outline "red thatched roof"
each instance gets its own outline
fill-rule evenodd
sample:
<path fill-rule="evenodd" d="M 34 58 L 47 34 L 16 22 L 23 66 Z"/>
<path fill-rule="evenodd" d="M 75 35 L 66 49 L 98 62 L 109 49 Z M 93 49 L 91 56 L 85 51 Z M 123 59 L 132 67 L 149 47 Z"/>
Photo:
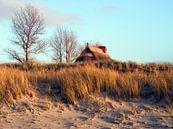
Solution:
<path fill-rule="evenodd" d="M 87 45 L 83 51 L 82 51 L 80 55 L 77 59 L 76 61 L 89 61 L 94 60 L 92 61 L 96 60 L 100 60 L 111 61 L 111 59 L 108 53 L 106 51 L 104 54 L 103 50 L 97 47 L 92 47 L 94 46 Z"/>

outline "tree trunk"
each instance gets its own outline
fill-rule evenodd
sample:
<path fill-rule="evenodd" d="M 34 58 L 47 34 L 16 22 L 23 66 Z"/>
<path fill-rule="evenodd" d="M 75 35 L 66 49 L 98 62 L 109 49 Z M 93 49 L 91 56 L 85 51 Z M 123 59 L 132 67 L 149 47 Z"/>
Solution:
<path fill-rule="evenodd" d="M 28 63 L 29 59 L 29 52 L 27 47 L 25 54 L 25 62 Z"/>
<path fill-rule="evenodd" d="M 62 53 L 60 51 L 60 63 L 62 63 Z"/>

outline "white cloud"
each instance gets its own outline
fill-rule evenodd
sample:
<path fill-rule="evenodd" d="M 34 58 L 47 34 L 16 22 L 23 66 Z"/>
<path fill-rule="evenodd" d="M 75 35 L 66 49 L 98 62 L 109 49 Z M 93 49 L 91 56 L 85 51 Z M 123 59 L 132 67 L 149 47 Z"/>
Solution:
<path fill-rule="evenodd" d="M 44 17 L 47 24 L 49 25 L 53 25 L 66 23 L 73 24 L 80 22 L 80 18 L 74 15 L 70 14 L 62 13 L 57 11 L 50 8 L 46 5 L 42 3 L 38 2 L 32 2 L 31 4 L 36 7 L 39 11 L 39 12 L 43 14 Z M 21 8 L 22 6 L 23 8 L 25 4 L 27 3 L 21 0 L 0 0 L 0 20 L 9 19 L 13 16 L 14 12 Z"/>
<path fill-rule="evenodd" d="M 4 19 L 8 19 L 11 18 L 11 17 L 16 9 L 22 6 L 22 2 L 20 2 L 16 0 L 7 0 L 9 1 L 5 0 L 0 0 L 0 20 Z"/>
<path fill-rule="evenodd" d="M 117 9 L 117 7 L 112 5 L 110 5 L 102 7 L 102 11 L 107 12 L 111 12 Z"/>

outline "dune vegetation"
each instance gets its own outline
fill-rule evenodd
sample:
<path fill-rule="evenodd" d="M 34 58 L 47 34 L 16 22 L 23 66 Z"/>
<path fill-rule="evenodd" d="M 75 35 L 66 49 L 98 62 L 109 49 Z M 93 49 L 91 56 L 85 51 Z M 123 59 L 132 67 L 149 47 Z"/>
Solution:
<path fill-rule="evenodd" d="M 98 95 L 107 96 L 116 99 L 120 98 L 125 100 L 133 98 L 140 98 L 151 99 L 155 101 L 155 102 L 159 102 L 163 100 L 168 104 L 172 104 L 173 100 L 173 71 L 157 71 L 149 73 L 150 72 L 141 71 L 137 70 L 132 72 L 121 72 L 114 69 L 103 67 L 99 67 L 95 65 L 81 65 L 73 67 L 75 65 L 66 68 L 63 64 L 63 68 L 53 69 L 47 69 L 23 70 L 15 67 L 3 66 L 0 67 L 0 103 L 11 103 L 25 95 L 32 95 L 35 89 L 39 90 L 39 88 L 36 88 L 44 85 L 47 95 L 51 96 L 60 97 L 62 101 L 73 104 L 78 102 L 80 100 L 89 95 Z"/>
<path fill-rule="evenodd" d="M 24 95 L 28 94 L 29 95 L 31 91 L 31 88 L 30 83 L 26 75 L 26 73 L 19 70 L 9 68 L 1 67 L 0 68 L 0 103 L 5 102 L 3 103 L 9 104 L 7 103 L 12 103 L 16 100 L 20 98 Z"/>

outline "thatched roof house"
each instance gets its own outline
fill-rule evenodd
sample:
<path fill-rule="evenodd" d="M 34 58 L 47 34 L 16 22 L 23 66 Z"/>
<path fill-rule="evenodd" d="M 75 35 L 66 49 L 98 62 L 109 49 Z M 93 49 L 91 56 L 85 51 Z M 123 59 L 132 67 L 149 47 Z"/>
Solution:
<path fill-rule="evenodd" d="M 90 46 L 88 43 L 87 45 L 84 50 L 83 50 L 79 56 L 76 60 L 76 62 L 81 61 L 98 61 L 102 60 L 107 61 L 111 61 L 111 59 L 108 53 L 107 52 L 107 48 L 104 46 L 100 46 L 96 47 Z"/>

